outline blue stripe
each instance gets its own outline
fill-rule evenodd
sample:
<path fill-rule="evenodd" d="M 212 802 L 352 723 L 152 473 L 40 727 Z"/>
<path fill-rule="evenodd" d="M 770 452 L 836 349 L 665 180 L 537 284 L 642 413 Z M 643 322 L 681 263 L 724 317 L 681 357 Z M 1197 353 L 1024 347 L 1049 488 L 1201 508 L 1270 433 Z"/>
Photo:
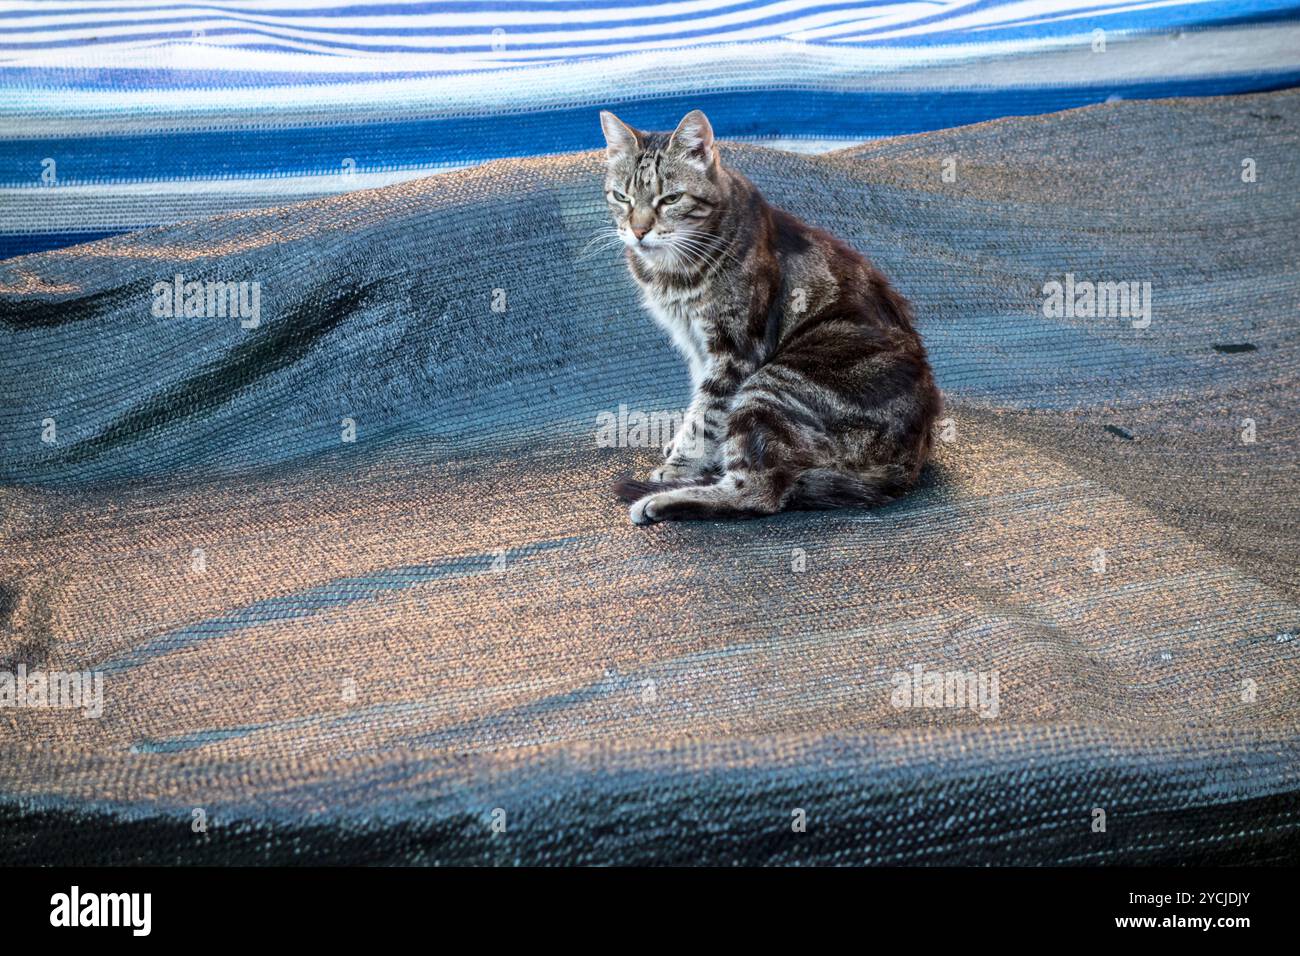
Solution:
<path fill-rule="evenodd" d="M 38 186 L 42 158 L 57 157 L 60 182 L 66 185 L 147 181 L 140 171 L 157 172 L 159 157 L 166 157 L 166 180 L 257 177 L 339 173 L 342 157 L 354 158 L 358 172 L 472 163 L 489 158 L 532 155 L 598 148 L 603 142 L 594 105 L 547 112 L 388 122 L 316 128 L 193 132 L 136 136 L 39 139 L 0 142 L 0 186 Z M 1104 102 L 1109 98 L 1140 99 L 1190 95 L 1220 95 L 1252 90 L 1280 89 L 1300 83 L 1299 71 L 1275 74 L 1245 73 L 1233 76 L 1079 87 L 933 91 L 771 91 L 759 98 L 746 91 L 688 94 L 609 104 L 630 122 L 645 128 L 670 128 L 691 108 L 703 108 L 722 137 L 744 139 L 777 136 L 864 138 L 946 128 L 1015 114 L 1030 115 Z"/>
<path fill-rule="evenodd" d="M 32 254 L 94 241 L 123 233 L 128 230 L 116 230 L 105 232 L 64 232 L 0 234 L 0 260 L 18 256 Z"/>

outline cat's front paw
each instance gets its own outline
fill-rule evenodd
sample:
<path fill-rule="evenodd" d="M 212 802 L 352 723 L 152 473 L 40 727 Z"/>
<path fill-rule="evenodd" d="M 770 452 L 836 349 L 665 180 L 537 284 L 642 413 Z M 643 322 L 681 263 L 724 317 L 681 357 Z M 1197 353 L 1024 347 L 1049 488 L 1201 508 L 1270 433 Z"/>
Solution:
<path fill-rule="evenodd" d="M 631 505 L 628 513 L 632 524 L 642 526 L 654 523 L 659 520 L 655 512 L 653 505 L 657 495 L 651 494 L 643 497 Z"/>

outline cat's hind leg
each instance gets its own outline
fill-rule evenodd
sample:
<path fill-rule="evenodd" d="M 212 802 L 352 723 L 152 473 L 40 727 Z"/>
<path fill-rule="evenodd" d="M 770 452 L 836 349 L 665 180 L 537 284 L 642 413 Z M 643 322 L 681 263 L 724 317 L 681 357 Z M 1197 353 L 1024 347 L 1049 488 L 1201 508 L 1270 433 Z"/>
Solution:
<path fill-rule="evenodd" d="M 716 478 L 722 471 L 719 463 L 720 435 L 725 426 L 725 417 L 717 409 L 708 409 L 702 412 L 691 409 L 676 436 L 664 450 L 665 462 L 650 473 L 650 481 L 654 483 L 668 483 L 706 481 Z"/>
<path fill-rule="evenodd" d="M 775 514 L 786 506 L 798 477 L 808 466 L 809 450 L 799 429 L 788 423 L 783 409 L 775 407 L 762 370 L 740 390 L 728 418 L 726 435 L 717 452 L 723 464 L 722 476 L 712 485 L 689 485 L 645 495 L 634 503 L 629 512 L 632 523 L 642 525 L 660 521 L 750 518 Z"/>

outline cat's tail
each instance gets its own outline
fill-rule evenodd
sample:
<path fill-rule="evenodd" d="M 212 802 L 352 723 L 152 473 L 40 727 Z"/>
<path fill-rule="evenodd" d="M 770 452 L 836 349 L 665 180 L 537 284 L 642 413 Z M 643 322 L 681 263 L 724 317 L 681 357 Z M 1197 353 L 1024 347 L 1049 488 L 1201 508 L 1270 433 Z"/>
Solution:
<path fill-rule="evenodd" d="M 851 472 L 827 468 L 814 468 L 801 472 L 784 507 L 795 510 L 818 510 L 848 507 L 878 507 L 896 499 L 908 491 L 913 482 L 913 477 L 905 467 L 895 464 L 881 464 Z"/>
<path fill-rule="evenodd" d="M 758 517 L 788 509 L 813 510 L 849 507 L 875 507 L 893 500 L 907 491 L 911 483 L 908 470 L 899 465 L 881 465 L 849 472 L 819 467 L 802 471 L 792 480 L 778 472 L 727 472 L 714 484 L 695 483 L 666 485 L 662 483 L 624 481 L 620 498 L 634 502 L 629 514 L 634 524 L 644 524 L 668 520 L 698 520 Z"/>

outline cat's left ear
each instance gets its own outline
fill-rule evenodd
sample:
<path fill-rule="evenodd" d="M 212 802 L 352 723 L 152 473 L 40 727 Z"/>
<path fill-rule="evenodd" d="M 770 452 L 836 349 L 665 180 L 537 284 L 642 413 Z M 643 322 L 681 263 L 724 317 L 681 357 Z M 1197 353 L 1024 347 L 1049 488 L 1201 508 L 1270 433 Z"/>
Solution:
<path fill-rule="evenodd" d="M 684 117 L 670 138 L 670 148 L 674 149 L 690 161 L 707 170 L 713 164 L 715 157 L 713 129 L 708 119 L 701 110 L 693 110 Z"/>
<path fill-rule="evenodd" d="M 640 132 L 624 123 L 611 112 L 607 111 L 601 111 L 600 116 L 602 127 L 607 143 L 607 159 L 611 161 L 622 155 L 632 153 L 640 148 Z"/>

